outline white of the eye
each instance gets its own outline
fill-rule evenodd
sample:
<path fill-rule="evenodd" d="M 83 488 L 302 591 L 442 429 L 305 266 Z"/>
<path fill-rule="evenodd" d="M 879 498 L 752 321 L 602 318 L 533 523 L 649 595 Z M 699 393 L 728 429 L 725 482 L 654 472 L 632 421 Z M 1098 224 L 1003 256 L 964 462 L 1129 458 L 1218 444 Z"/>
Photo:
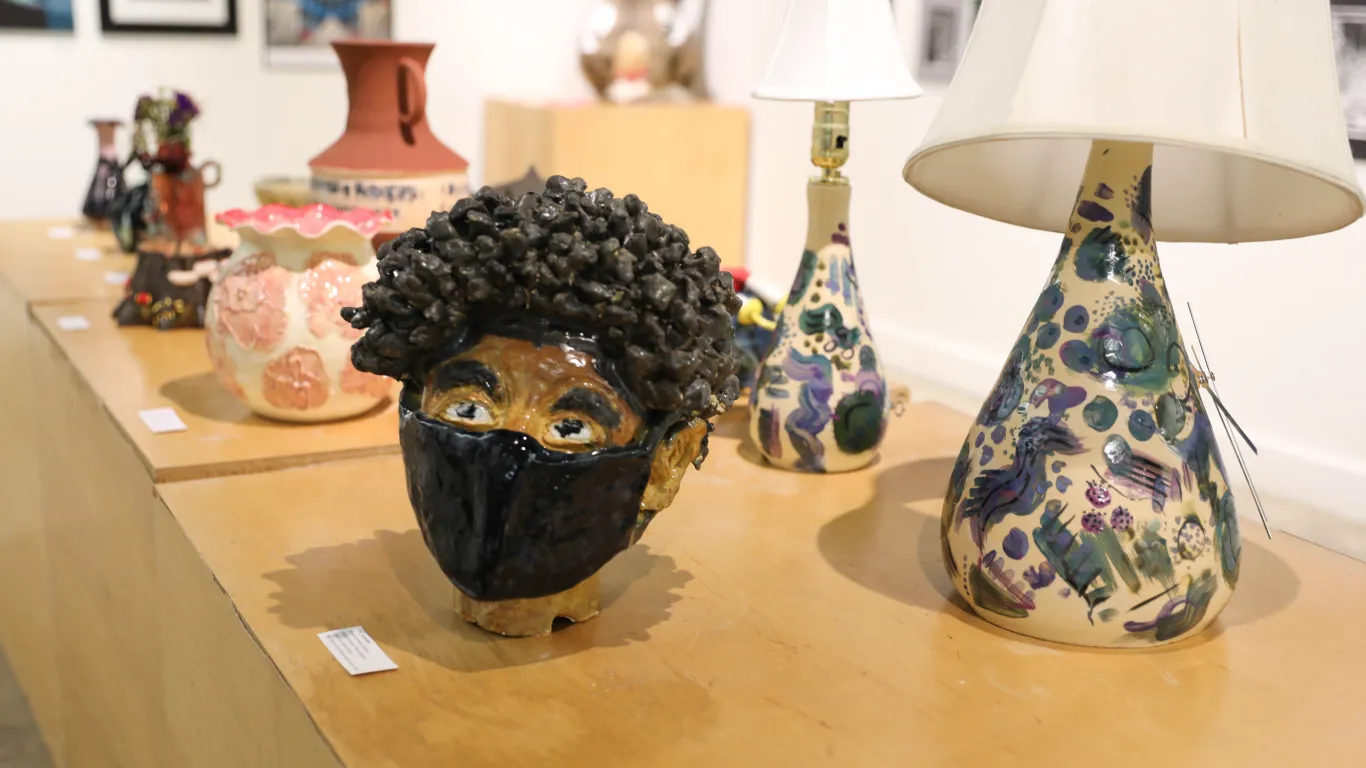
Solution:
<path fill-rule="evenodd" d="M 450 405 L 445 411 L 445 419 L 473 425 L 483 425 L 493 423 L 492 415 L 488 408 L 479 403 L 466 401 Z"/>
<path fill-rule="evenodd" d="M 577 419 L 565 419 L 554 423 L 551 427 L 554 436 L 561 441 L 575 443 L 590 443 L 593 438 L 593 431 L 588 425 Z M 567 422 L 577 422 L 577 426 L 571 426 Z"/>

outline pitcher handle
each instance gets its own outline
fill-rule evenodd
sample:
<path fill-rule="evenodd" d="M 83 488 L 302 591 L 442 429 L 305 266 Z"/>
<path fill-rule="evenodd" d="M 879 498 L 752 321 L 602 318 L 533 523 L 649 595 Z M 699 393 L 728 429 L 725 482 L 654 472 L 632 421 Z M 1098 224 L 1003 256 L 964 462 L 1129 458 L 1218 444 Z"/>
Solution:
<path fill-rule="evenodd" d="M 202 164 L 199 169 L 202 178 L 204 178 L 204 189 L 208 190 L 217 187 L 221 181 L 221 167 L 217 161 L 211 160 Z M 211 167 L 214 172 L 213 182 L 209 182 L 206 177 L 207 172 Z"/>
<path fill-rule="evenodd" d="M 423 118 L 425 113 L 426 93 L 422 67 L 413 58 L 404 56 L 399 59 L 399 98 L 400 122 L 406 127 L 411 128 Z"/>

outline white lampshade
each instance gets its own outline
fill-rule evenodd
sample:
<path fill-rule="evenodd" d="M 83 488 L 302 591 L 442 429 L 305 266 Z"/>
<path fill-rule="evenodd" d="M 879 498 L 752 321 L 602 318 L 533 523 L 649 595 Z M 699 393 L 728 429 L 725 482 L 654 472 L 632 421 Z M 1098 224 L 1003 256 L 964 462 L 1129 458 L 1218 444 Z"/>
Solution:
<path fill-rule="evenodd" d="M 1059 232 L 1066 228 L 1093 138 L 1154 143 L 1152 222 L 1159 240 L 1236 243 L 1298 237 L 1339 229 L 1363 215 L 1363 201 L 1347 139 L 1335 74 L 1328 0 L 985 0 L 968 48 L 947 97 L 922 146 L 907 160 L 903 176 L 920 192 L 947 205 L 1012 224 Z"/>
<path fill-rule="evenodd" d="M 896 35 L 896 27 L 889 0 L 790 0 L 779 42 L 765 77 L 754 93 L 755 98 L 779 100 L 840 101 L 909 98 L 919 96 L 922 91 L 910 74 Z"/>

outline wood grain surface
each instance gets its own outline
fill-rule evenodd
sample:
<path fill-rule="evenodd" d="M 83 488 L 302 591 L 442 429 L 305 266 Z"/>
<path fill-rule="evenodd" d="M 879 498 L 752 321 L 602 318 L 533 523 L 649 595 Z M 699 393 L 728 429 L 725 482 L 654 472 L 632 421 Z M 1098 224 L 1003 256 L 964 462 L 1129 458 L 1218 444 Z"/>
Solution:
<path fill-rule="evenodd" d="M 108 299 L 48 304 L 31 308 L 35 323 L 94 392 L 156 482 L 162 482 L 273 469 L 349 457 L 394 453 L 398 450 L 396 406 L 391 399 L 369 413 L 344 421 L 313 425 L 276 422 L 255 415 L 216 381 L 206 349 L 202 329 L 157 330 L 148 326 L 118 327 L 110 317 L 114 302 Z M 184 432 L 153 434 L 138 416 L 140 410 L 172 406 L 189 429 Z M 81 314 L 91 320 L 89 331 L 70 332 L 59 329 L 58 317 Z"/>
<path fill-rule="evenodd" d="M 1366 604 L 1366 565 L 1285 535 L 1245 539 L 1243 576 L 1229 609 L 1199 638 L 1156 650 L 1102 651 L 1051 645 L 1009 634 L 976 618 L 955 595 L 940 561 L 939 513 L 946 481 L 970 419 L 935 404 L 918 404 L 894 421 L 881 460 L 868 470 L 837 476 L 798 475 L 762 467 L 736 420 L 721 425 L 705 467 L 687 477 L 676 503 L 657 518 L 641 542 L 605 567 L 602 615 L 543 638 L 506 639 L 470 627 L 455 614 L 454 591 L 424 547 L 405 494 L 401 460 L 387 457 L 162 486 L 157 491 L 241 619 L 345 766 L 377 766 L 1016 765 L 1345 765 L 1357 763 L 1356 735 L 1366 711 L 1366 656 L 1361 651 L 1362 617 L 1342 608 Z M 350 678 L 315 637 L 320 631 L 362 625 L 400 666 L 396 671 Z M 247 740 L 254 725 L 207 718 Z"/>
<path fill-rule="evenodd" d="M 130 273 L 136 258 L 120 252 L 111 233 L 87 230 L 67 220 L 25 220 L 0 223 L 0 278 L 9 283 L 26 303 L 39 304 L 63 300 L 123 296 L 123 285 L 107 282 L 105 278 L 107 272 Z M 81 248 L 93 248 L 100 251 L 100 259 L 93 261 L 77 260 L 76 251 Z M 54 227 L 70 227 L 74 236 L 67 239 L 52 239 L 48 232 Z"/>

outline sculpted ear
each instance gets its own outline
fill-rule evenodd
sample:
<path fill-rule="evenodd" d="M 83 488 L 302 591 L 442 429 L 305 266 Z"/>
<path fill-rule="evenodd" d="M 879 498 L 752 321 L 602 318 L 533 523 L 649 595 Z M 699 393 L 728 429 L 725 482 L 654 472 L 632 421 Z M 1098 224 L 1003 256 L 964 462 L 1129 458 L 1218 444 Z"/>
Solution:
<path fill-rule="evenodd" d="M 689 467 L 701 455 L 703 444 L 708 433 L 708 425 L 703 419 L 694 418 L 662 440 L 655 452 L 648 485 L 642 497 L 641 508 L 643 512 L 651 513 L 659 511 L 669 506 L 677 493 L 684 475 Z"/>

